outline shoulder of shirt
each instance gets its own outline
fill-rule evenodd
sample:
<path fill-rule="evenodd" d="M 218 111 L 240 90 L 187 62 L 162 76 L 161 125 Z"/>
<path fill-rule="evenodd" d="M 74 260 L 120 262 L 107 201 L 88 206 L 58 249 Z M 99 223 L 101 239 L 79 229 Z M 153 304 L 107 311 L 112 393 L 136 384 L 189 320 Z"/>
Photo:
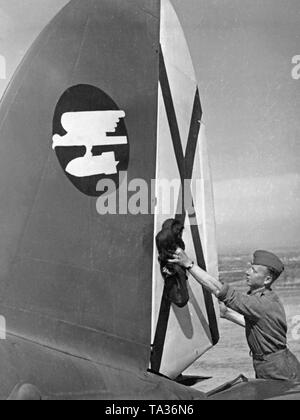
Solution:
<path fill-rule="evenodd" d="M 274 302 L 281 303 L 281 301 L 278 295 L 271 289 L 266 289 L 260 293 L 259 296 L 263 298 L 267 299 Z"/>

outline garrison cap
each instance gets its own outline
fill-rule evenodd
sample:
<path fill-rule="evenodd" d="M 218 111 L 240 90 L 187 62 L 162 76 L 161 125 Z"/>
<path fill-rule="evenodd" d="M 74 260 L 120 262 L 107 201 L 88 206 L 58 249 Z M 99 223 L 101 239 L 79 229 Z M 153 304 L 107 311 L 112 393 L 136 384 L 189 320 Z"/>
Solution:
<path fill-rule="evenodd" d="M 259 250 L 254 253 L 253 264 L 256 265 L 260 265 L 265 266 L 276 271 L 279 275 L 280 274 L 284 271 L 284 265 L 280 259 L 274 254 L 267 251 L 266 251 Z"/>

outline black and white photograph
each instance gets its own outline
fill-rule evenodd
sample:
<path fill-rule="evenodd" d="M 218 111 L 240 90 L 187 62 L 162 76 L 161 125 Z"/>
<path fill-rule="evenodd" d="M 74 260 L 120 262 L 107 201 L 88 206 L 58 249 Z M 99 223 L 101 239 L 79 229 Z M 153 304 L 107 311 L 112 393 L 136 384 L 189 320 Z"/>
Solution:
<path fill-rule="evenodd" d="M 100 414 L 106 417 L 124 415 L 130 418 L 164 416 L 200 417 L 203 401 L 300 400 L 300 0 L 0 0 L 0 400 L 101 400 Z"/>

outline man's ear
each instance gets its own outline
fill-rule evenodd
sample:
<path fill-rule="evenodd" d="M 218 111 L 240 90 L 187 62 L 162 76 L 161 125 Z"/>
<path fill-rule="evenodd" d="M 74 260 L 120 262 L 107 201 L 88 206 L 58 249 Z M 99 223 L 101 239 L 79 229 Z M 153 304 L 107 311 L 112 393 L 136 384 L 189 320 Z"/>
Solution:
<path fill-rule="evenodd" d="M 264 283 L 265 286 L 267 287 L 272 285 L 273 281 L 273 279 L 271 275 L 268 275 L 265 280 Z"/>

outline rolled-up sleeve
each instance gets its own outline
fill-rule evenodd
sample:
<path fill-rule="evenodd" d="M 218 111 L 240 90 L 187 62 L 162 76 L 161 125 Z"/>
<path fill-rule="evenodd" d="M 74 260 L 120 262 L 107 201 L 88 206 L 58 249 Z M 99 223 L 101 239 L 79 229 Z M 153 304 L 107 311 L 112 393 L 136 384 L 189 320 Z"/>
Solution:
<path fill-rule="evenodd" d="M 229 308 L 239 313 L 250 320 L 255 321 L 261 318 L 264 312 L 264 308 L 260 298 L 257 296 L 249 296 L 237 291 L 232 287 L 227 284 L 225 284 L 221 290 L 218 295 L 218 299 L 222 302 Z"/>
<path fill-rule="evenodd" d="M 229 284 L 223 284 L 223 288 L 221 290 L 218 294 L 218 299 L 223 302 L 226 298 L 230 288 Z"/>

